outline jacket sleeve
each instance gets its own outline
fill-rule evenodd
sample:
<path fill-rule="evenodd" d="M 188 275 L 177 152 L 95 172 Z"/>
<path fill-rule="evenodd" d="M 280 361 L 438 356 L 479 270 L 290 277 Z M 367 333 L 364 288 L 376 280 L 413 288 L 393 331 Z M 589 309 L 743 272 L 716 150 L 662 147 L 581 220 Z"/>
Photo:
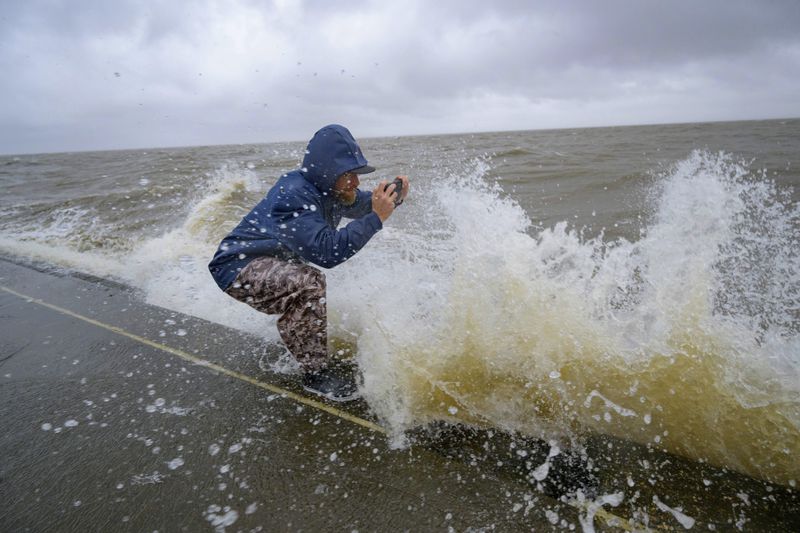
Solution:
<path fill-rule="evenodd" d="M 365 215 L 353 220 L 345 226 L 337 230 L 329 226 L 323 217 L 321 206 L 309 204 L 296 205 L 288 205 L 284 203 L 280 209 L 272 212 L 279 220 L 280 241 L 303 259 L 324 268 L 332 268 L 350 258 L 364 246 L 382 227 L 381 219 L 371 210 Z"/>
<path fill-rule="evenodd" d="M 342 215 L 348 218 L 358 218 L 369 214 L 372 210 L 372 202 L 371 204 L 372 195 L 372 191 L 363 191 L 359 189 L 357 191 L 356 201 L 349 206 L 345 206 L 342 211 Z"/>

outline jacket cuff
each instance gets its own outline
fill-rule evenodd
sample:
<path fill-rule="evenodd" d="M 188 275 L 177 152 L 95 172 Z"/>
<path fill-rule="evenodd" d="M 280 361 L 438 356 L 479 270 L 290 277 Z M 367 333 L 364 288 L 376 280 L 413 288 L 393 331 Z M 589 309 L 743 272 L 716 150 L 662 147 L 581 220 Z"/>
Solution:
<path fill-rule="evenodd" d="M 382 222 L 379 216 L 373 211 L 372 211 L 364 217 L 365 221 L 374 232 L 381 230 L 383 226 Z"/>

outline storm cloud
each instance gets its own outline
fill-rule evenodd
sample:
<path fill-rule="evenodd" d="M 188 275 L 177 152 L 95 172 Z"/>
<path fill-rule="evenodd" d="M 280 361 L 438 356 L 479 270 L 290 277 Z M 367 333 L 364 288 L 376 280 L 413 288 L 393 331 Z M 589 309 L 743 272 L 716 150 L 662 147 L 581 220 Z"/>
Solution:
<path fill-rule="evenodd" d="M 348 125 L 358 137 L 370 136 L 674 122 L 795 117 L 800 113 L 800 3 L 795 0 L 754 2 L 743 1 L 665 2 L 497 1 L 392 2 L 244 1 L 112 2 L 6 1 L 0 16 L 0 64 L 4 79 L 0 87 L 0 151 L 4 153 L 305 140 L 321 125 L 336 121 Z"/>

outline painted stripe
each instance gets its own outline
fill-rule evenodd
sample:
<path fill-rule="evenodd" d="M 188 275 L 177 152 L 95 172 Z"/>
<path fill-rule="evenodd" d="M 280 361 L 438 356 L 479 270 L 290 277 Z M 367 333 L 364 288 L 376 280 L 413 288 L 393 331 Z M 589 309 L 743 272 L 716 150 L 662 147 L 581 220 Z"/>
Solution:
<path fill-rule="evenodd" d="M 226 375 L 287 398 L 299 403 L 330 414 L 378 433 L 387 434 L 385 429 L 372 422 L 350 414 L 344 411 L 307 397 L 229 369 L 183 351 L 151 340 L 129 332 L 121 328 L 107 324 L 53 304 L 26 295 L 13 290 L 5 286 L 0 286 L 4 291 L 20 298 L 98 327 L 164 352 L 171 354 L 197 365 L 205 367 L 220 374 Z"/>
<path fill-rule="evenodd" d="M 189 362 L 242 381 L 315 409 L 322 411 L 370 430 L 384 435 L 389 434 L 386 430 L 374 423 L 318 401 L 226 368 L 178 349 L 162 344 L 129 332 L 121 328 L 104 323 L 64 308 L 18 292 L 0 284 L 0 289 L 27 301 L 90 324 L 151 347 L 179 357 Z M 639 525 L 635 528 L 626 520 L 600 507 L 596 512 L 595 516 L 602 518 L 608 526 L 621 528 L 627 531 L 651 531 Z M 580 511 L 588 512 L 589 504 L 570 500 L 569 505 Z"/>

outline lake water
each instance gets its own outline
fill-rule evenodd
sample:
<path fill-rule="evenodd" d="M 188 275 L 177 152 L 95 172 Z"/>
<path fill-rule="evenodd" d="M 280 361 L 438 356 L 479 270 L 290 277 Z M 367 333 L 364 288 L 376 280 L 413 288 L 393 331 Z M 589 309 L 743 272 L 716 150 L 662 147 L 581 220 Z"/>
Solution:
<path fill-rule="evenodd" d="M 351 347 L 364 373 L 364 397 L 399 445 L 406 431 L 437 421 L 462 421 L 562 442 L 590 433 L 617 437 L 793 488 L 800 477 L 800 208 L 800 120 L 581 129 L 368 139 L 361 140 L 363 152 L 378 172 L 364 177 L 362 188 L 400 173 L 411 176 L 411 194 L 364 250 L 328 274 L 329 336 L 337 346 Z M 273 317 L 264 317 L 221 293 L 205 268 L 219 241 L 264 194 L 279 175 L 300 165 L 305 143 L 271 144 L 9 156 L 0 157 L 0 248 L 7 255 L 29 258 L 120 280 L 139 289 L 148 302 L 278 340 Z"/>

